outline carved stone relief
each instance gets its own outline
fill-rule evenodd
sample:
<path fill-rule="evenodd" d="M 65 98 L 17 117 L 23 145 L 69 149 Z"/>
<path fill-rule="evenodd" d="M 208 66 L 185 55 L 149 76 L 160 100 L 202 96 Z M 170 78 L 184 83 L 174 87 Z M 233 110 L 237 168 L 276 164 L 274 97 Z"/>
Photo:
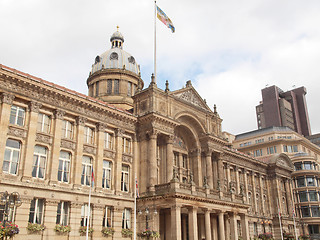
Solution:
<path fill-rule="evenodd" d="M 45 135 L 43 134 L 37 133 L 36 136 L 36 140 L 37 142 L 41 142 L 44 143 L 49 144 L 51 145 L 53 141 L 52 137 L 50 136 Z"/>
<path fill-rule="evenodd" d="M 96 148 L 91 146 L 85 145 L 83 147 L 83 151 L 84 153 L 93 154 L 93 155 L 96 154 Z"/>
<path fill-rule="evenodd" d="M 10 135 L 22 138 L 26 138 L 27 135 L 27 131 L 23 129 L 16 128 L 11 126 L 9 126 L 8 136 L 9 135 Z"/>
<path fill-rule="evenodd" d="M 61 140 L 61 142 L 60 146 L 63 148 L 75 150 L 76 146 L 76 143 L 69 141 L 65 140 Z"/>
<path fill-rule="evenodd" d="M 110 151 L 108 150 L 104 150 L 103 156 L 106 158 L 114 159 L 115 157 L 115 152 Z"/>

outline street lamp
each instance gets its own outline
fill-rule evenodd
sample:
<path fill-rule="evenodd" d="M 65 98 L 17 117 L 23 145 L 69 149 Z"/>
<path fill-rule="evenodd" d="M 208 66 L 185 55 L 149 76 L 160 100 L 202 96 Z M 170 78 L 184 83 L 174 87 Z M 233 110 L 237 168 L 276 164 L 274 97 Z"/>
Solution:
<path fill-rule="evenodd" d="M 9 194 L 6 190 L 5 192 L 0 192 L 0 205 L 4 205 L 3 222 L 3 226 L 5 226 L 5 223 L 8 221 L 9 209 L 13 209 L 16 207 L 17 207 L 21 206 L 22 202 L 21 201 L 20 196 L 18 192 L 14 192 Z"/>
<path fill-rule="evenodd" d="M 150 215 L 153 213 L 150 213 L 149 208 L 145 208 L 144 215 L 145 213 L 146 221 L 146 229 L 149 229 L 149 225 Z M 156 215 L 158 214 L 157 210 L 155 207 L 153 214 Z M 138 212 L 139 215 L 142 215 L 143 213 L 142 209 L 141 211 L 140 209 Z"/>

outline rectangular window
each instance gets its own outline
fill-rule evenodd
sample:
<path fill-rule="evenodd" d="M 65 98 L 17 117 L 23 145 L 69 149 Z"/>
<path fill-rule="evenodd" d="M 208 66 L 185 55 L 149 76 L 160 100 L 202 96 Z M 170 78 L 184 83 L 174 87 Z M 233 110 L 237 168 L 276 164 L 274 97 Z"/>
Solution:
<path fill-rule="evenodd" d="M 131 227 L 131 214 L 130 209 L 125 208 L 122 215 L 122 229 L 130 229 Z"/>
<path fill-rule="evenodd" d="M 293 152 L 292 146 L 290 145 L 288 145 L 287 148 L 288 152 L 291 153 Z"/>
<path fill-rule="evenodd" d="M 308 200 L 307 196 L 307 192 L 305 191 L 301 192 L 299 192 L 299 196 L 300 202 L 307 202 Z"/>
<path fill-rule="evenodd" d="M 288 152 L 288 148 L 287 145 L 283 145 L 283 152 Z"/>
<path fill-rule="evenodd" d="M 31 201 L 29 215 L 29 221 L 27 222 L 41 224 L 43 223 L 43 217 L 44 203 L 44 199 L 38 199 L 36 198 Z"/>
<path fill-rule="evenodd" d="M 66 202 L 62 201 L 58 204 L 57 211 L 56 224 L 60 224 L 64 226 L 68 225 L 68 218 L 69 214 L 70 202 Z"/>
<path fill-rule="evenodd" d="M 96 96 L 99 96 L 99 82 L 96 82 Z"/>
<path fill-rule="evenodd" d="M 123 140 L 123 152 L 127 154 L 131 154 L 131 139 L 129 138 L 124 137 Z"/>
<path fill-rule="evenodd" d="M 86 126 L 84 129 L 84 143 L 90 144 L 94 144 L 94 129 Z"/>
<path fill-rule="evenodd" d="M 114 94 L 117 95 L 119 94 L 119 80 L 114 80 Z"/>
<path fill-rule="evenodd" d="M 297 145 L 293 145 L 293 152 L 298 152 L 298 148 Z"/>
<path fill-rule="evenodd" d="M 312 170 L 312 166 L 311 162 L 304 162 L 303 166 L 304 164 L 304 170 Z"/>
<path fill-rule="evenodd" d="M 186 168 L 187 168 L 187 155 L 182 155 L 182 164 L 183 166 L 181 167 Z"/>
<path fill-rule="evenodd" d="M 24 108 L 14 105 L 11 106 L 10 118 L 9 120 L 10 124 L 12 124 L 20 126 L 24 126 L 25 118 L 25 108 Z"/>
<path fill-rule="evenodd" d="M 83 156 L 82 159 L 82 167 L 81 180 L 81 184 L 84 185 L 90 186 L 92 170 L 92 158 L 91 158 L 87 156 Z"/>
<path fill-rule="evenodd" d="M 179 153 L 174 152 L 174 166 L 179 167 Z"/>
<path fill-rule="evenodd" d="M 36 145 L 34 150 L 33 161 L 32 177 L 44 179 L 45 175 L 46 162 L 47 158 L 47 148 L 44 148 L 46 147 Z"/>
<path fill-rule="evenodd" d="M 315 186 L 315 181 L 314 177 L 306 177 L 307 185 L 308 186 Z"/>
<path fill-rule="evenodd" d="M 16 174 L 17 174 L 20 157 L 20 152 L 21 146 L 20 142 L 15 140 L 9 139 L 7 139 L 3 163 L 3 172 L 15 175 Z"/>
<path fill-rule="evenodd" d="M 112 207 L 110 206 L 106 206 L 104 210 L 104 215 L 102 225 L 104 227 L 112 227 Z"/>
<path fill-rule="evenodd" d="M 300 187 L 305 187 L 306 186 L 305 182 L 305 178 L 303 177 L 298 177 L 297 180 L 297 186 Z"/>
<path fill-rule="evenodd" d="M 92 206 L 90 206 L 90 215 L 88 215 L 88 210 L 89 212 L 88 205 L 89 204 L 84 204 L 83 206 L 82 204 L 81 211 L 81 219 L 80 226 L 87 226 L 88 220 L 88 216 L 91 216 L 89 217 L 90 219 L 90 226 L 92 226 Z"/>
<path fill-rule="evenodd" d="M 294 166 L 296 171 L 301 170 L 302 170 L 302 163 L 301 162 L 298 162 L 294 163 Z"/>
<path fill-rule="evenodd" d="M 112 94 L 112 80 L 107 80 L 107 94 L 110 94 L 108 95 Z"/>
<path fill-rule="evenodd" d="M 318 201 L 318 193 L 315 191 L 309 191 L 309 201 Z"/>
<path fill-rule="evenodd" d="M 302 217 L 310 217 L 310 210 L 308 206 L 301 206 L 301 211 Z"/>
<path fill-rule="evenodd" d="M 132 83 L 130 82 L 128 82 L 128 89 L 127 94 L 128 96 L 132 96 Z"/>
<path fill-rule="evenodd" d="M 112 133 L 106 132 L 105 133 L 104 144 L 104 148 L 109 149 L 113 149 L 113 147 L 114 135 Z"/>
<path fill-rule="evenodd" d="M 48 115 L 41 113 L 39 113 L 38 118 L 37 131 L 39 132 L 50 133 L 51 119 L 52 118 Z"/>
<path fill-rule="evenodd" d="M 129 190 L 129 166 L 123 165 L 122 164 L 121 180 L 121 191 L 128 192 Z"/>
<path fill-rule="evenodd" d="M 311 209 L 312 217 L 320 217 L 320 215 L 319 206 L 311 206 Z"/>
<path fill-rule="evenodd" d="M 111 179 L 112 167 L 112 163 L 109 161 L 103 160 L 103 175 L 102 184 L 102 188 L 105 188 L 110 189 L 111 187 Z"/>
<path fill-rule="evenodd" d="M 61 136 L 62 138 L 73 139 L 73 134 L 74 124 L 71 122 L 67 120 L 63 120 L 62 125 L 62 136 Z"/>
<path fill-rule="evenodd" d="M 71 153 L 64 151 L 60 151 L 59 161 L 58 172 L 58 181 L 63 182 L 69 182 L 70 165 L 71 159 Z"/>
<path fill-rule="evenodd" d="M 262 156 L 262 149 L 257 149 L 259 150 L 255 150 L 254 153 L 254 157 L 257 157 Z"/>

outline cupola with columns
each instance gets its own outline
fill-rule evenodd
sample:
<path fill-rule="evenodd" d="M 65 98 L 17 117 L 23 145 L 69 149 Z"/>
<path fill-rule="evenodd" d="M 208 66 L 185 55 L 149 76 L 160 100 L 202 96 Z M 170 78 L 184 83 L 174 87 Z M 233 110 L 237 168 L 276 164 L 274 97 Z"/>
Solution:
<path fill-rule="evenodd" d="M 140 72 L 140 67 L 133 56 L 127 52 L 123 50 L 124 37 L 119 31 L 117 26 L 117 31 L 110 37 L 111 48 L 107 51 L 96 57 L 88 78 L 87 80 L 88 90 L 88 95 L 116 106 L 117 107 L 128 110 L 133 108 L 133 101 L 132 97 L 138 89 L 142 89 L 144 84 Z"/>

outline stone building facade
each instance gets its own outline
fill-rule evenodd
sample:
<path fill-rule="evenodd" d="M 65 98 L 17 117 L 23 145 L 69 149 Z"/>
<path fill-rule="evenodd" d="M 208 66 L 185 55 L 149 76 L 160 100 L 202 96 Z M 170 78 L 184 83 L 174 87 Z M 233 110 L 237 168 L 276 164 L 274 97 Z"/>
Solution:
<path fill-rule="evenodd" d="M 118 31 L 111 36 L 111 49 L 96 58 L 87 82 L 89 89 L 89 96 L 84 95 L 5 66 L 0 65 L 0 90 L 1 94 L 0 127 L 3 136 L 0 140 L 0 191 L 19 192 L 23 204 L 11 212 L 9 218 L 20 226 L 20 232 L 14 239 L 86 239 L 79 232 L 79 228 L 87 225 L 87 208 L 91 208 L 90 225 L 94 230 L 91 239 L 104 239 L 101 230 L 105 227 L 112 227 L 114 231 L 113 239 L 124 239 L 123 229 L 133 229 L 136 176 L 139 187 L 139 196 L 137 200 L 137 233 L 147 228 L 160 232 L 160 239 L 207 240 L 237 240 L 239 236 L 246 240 L 265 232 L 272 232 L 279 240 L 280 234 L 278 211 L 283 214 L 282 225 L 287 231 L 293 227 L 290 177 L 294 167 L 285 153 L 277 155 L 265 162 L 232 149 L 221 133 L 221 119 L 215 107 L 211 110 L 188 80 L 184 88 L 170 92 L 168 83 L 165 90 L 158 88 L 153 77 L 148 87 L 143 89 L 139 66 L 131 55 L 122 50 L 124 41 L 123 37 Z M 36 235 L 27 231 L 28 222 L 46 225 L 45 230 Z M 56 224 L 69 225 L 72 231 L 64 236 L 54 231 Z M 90 207 L 88 201 L 92 172 L 95 173 Z"/>
<path fill-rule="evenodd" d="M 294 165 L 294 171 L 292 174 L 293 197 L 295 202 L 295 208 L 297 227 L 301 234 L 310 234 L 312 239 L 320 239 L 320 201 L 319 188 L 320 190 L 319 164 L 320 148 L 301 135 L 287 127 L 271 127 L 237 135 L 233 145 L 237 149 L 255 157 L 261 160 L 265 160 L 270 158 L 277 154 L 286 154 L 291 160 Z"/>

